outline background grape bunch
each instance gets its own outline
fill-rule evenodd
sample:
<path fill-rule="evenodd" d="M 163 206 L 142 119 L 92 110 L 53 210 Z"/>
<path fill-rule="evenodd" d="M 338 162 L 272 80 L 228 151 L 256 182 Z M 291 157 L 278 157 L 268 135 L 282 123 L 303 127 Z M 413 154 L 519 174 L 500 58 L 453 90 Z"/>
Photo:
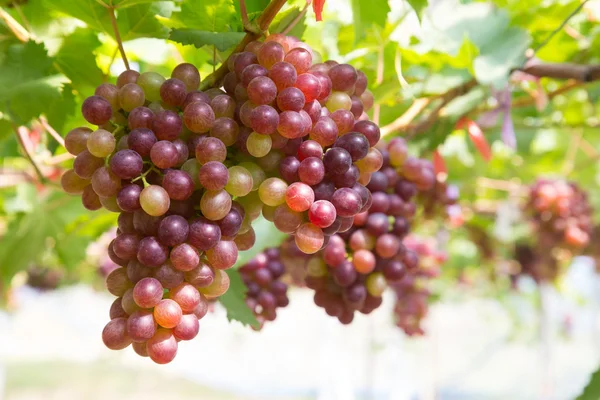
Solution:
<path fill-rule="evenodd" d="M 396 296 L 396 300 L 393 310 L 397 326 L 410 336 L 423 335 L 425 331 L 421 324 L 428 312 L 431 293 L 427 286 L 427 281 L 439 276 L 441 267 L 447 258 L 447 254 L 437 249 L 435 239 L 410 235 L 404 239 L 403 244 L 418 255 L 419 259 L 418 267 L 410 271 L 399 281 L 389 284 Z"/>
<path fill-rule="evenodd" d="M 287 296 L 288 285 L 282 279 L 286 271 L 285 267 L 281 259 L 281 254 L 279 248 L 269 248 L 258 254 L 251 260 L 247 263 L 239 268 L 242 279 L 247 288 L 246 299 L 246 303 L 252 311 L 260 324 L 260 330 L 266 321 L 275 321 L 277 314 L 277 308 L 281 308 L 285 307 L 289 304 L 289 300 Z"/>
<path fill-rule="evenodd" d="M 589 203 L 587 194 L 576 183 L 562 180 L 538 179 L 530 188 L 524 211 L 533 229 L 535 241 L 531 243 L 525 242 L 516 245 L 514 258 L 520 264 L 520 270 L 512 275 L 513 282 L 518 275 L 528 275 L 538 282 L 555 280 L 559 274 L 561 263 L 570 259 L 573 254 L 581 253 L 588 246 L 594 230 L 593 221 L 593 209 Z"/>

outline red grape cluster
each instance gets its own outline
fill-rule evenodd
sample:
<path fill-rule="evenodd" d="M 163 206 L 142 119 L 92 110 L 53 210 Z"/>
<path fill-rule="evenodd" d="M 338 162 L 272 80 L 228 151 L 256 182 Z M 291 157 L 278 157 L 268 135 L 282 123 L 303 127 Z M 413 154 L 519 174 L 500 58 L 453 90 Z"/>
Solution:
<path fill-rule="evenodd" d="M 369 193 L 363 184 L 368 182 L 370 174 L 380 168 L 382 160 L 380 153 L 372 147 L 378 142 L 380 135 L 379 126 L 365 119 L 364 110 L 372 106 L 372 95 L 366 90 L 367 82 L 365 74 L 350 65 L 331 61 L 312 65 L 312 50 L 297 39 L 280 35 L 270 35 L 264 43 L 250 42 L 243 51 L 228 60 L 229 71 L 224 80 L 224 89 L 236 98 L 240 106 L 236 111 L 242 126 L 236 143 L 241 152 L 265 160 L 263 166 L 269 173 L 277 166 L 276 176 L 265 179 L 258 188 L 258 197 L 264 205 L 263 213 L 280 231 L 294 235 L 297 246 L 305 253 L 312 254 L 322 248 L 327 237 L 350 227 L 354 216 L 369 207 Z"/>
<path fill-rule="evenodd" d="M 554 247 L 558 247 L 578 250 L 586 247 L 589 242 L 593 229 L 592 215 L 593 211 L 588 201 L 587 194 L 575 183 L 562 180 L 552 180 L 540 179 L 532 185 L 526 207 L 526 211 L 533 221 L 534 227 L 538 236 L 539 247 L 548 251 Z"/>
<path fill-rule="evenodd" d="M 424 331 L 421 325 L 423 318 L 427 315 L 428 309 L 428 305 L 431 293 L 424 285 L 426 280 L 434 278 L 439 275 L 441 264 L 444 263 L 447 257 L 446 253 L 436 250 L 435 240 L 428 240 L 410 235 L 404 241 L 404 245 L 416 253 L 419 258 L 419 263 L 418 268 L 412 270 L 404 276 L 401 280 L 390 285 L 396 295 L 396 302 L 394 306 L 394 313 L 396 320 L 396 325 L 404 331 L 408 336 L 423 335 Z"/>
<path fill-rule="evenodd" d="M 256 256 L 246 264 L 238 269 L 247 288 L 246 299 L 246 303 L 255 315 L 262 327 L 265 321 L 275 321 L 277 308 L 285 307 L 290 303 L 287 294 L 288 285 L 281 279 L 285 273 L 285 267 L 281 259 L 280 249 L 276 248 L 268 248 Z"/>
<path fill-rule="evenodd" d="M 208 299 L 220 296 L 229 288 L 229 278 L 225 271 L 236 263 L 239 249 L 248 249 L 255 242 L 250 222 L 259 215 L 248 216 L 248 195 L 257 189 L 251 171 L 256 165 L 244 167 L 230 161 L 227 147 L 234 143 L 227 137 L 238 134 L 237 122 L 232 119 L 236 102 L 219 90 L 199 92 L 200 74 L 192 64 L 179 64 L 168 80 L 154 72 L 139 73 L 130 69 L 119 76 L 116 85 L 106 83 L 99 86 L 94 95 L 83 101 L 82 112 L 84 118 L 98 129 L 79 127 L 69 132 L 64 140 L 67 150 L 76 157 L 72 168 L 62 176 L 63 189 L 69 193 L 81 195 L 84 206 L 91 210 L 103 208 L 119 213 L 117 237 L 108 246 L 109 257 L 120 266 L 106 277 L 108 291 L 117 297 L 110 311 L 111 318 L 102 335 L 106 347 L 120 350 L 131 344 L 136 352 L 158 363 L 168 363 L 175 357 L 179 340 L 190 340 L 198 334 L 199 320 L 206 314 Z"/>
<path fill-rule="evenodd" d="M 432 164 L 428 161 L 408 156 L 406 145 L 403 139 L 395 138 L 388 144 L 378 144 L 383 163 L 380 171 L 372 172 L 367 187 L 370 194 L 369 198 L 370 208 L 354 216 L 353 226 L 332 237 L 328 245 L 315 257 L 308 261 L 306 285 L 315 290 L 315 303 L 324 309 L 329 315 L 337 317 L 344 324 L 351 323 L 355 310 L 367 314 L 379 307 L 382 301 L 381 296 L 388 283 L 401 281 L 408 271 L 413 271 L 418 267 L 419 261 L 417 253 L 403 245 L 403 239 L 410 231 L 410 220 L 414 217 L 416 210 L 416 195 L 418 191 L 427 191 L 433 188 L 435 180 Z"/>

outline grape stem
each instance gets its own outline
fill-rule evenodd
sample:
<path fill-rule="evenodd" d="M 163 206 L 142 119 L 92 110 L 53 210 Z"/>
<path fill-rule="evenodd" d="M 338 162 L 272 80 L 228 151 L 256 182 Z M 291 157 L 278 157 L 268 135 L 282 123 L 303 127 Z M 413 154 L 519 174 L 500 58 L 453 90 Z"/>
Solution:
<path fill-rule="evenodd" d="M 309 7 L 312 3 L 312 0 L 307 0 L 305 5 L 303 9 L 301 11 L 288 26 L 284 28 L 281 32 L 282 34 L 287 35 L 301 20 L 305 14 L 306 14 Z"/>
<path fill-rule="evenodd" d="M 44 183 L 47 179 L 42 172 L 40 167 L 31 152 L 31 147 L 33 146 L 28 136 L 29 131 L 26 126 L 17 126 L 13 124 L 13 130 L 15 131 L 17 139 L 24 152 L 26 157 L 33 167 L 36 174 L 40 182 Z"/>
<path fill-rule="evenodd" d="M 63 147 L 65 147 L 65 142 L 64 140 L 58 132 L 48 123 L 47 119 L 43 116 L 39 117 L 39 121 L 42 126 L 45 130 L 51 136 Z"/>
<path fill-rule="evenodd" d="M 127 70 L 130 70 L 130 68 L 123 45 L 121 37 L 118 28 L 115 14 L 114 7 L 109 7 L 108 10 L 110 17 L 116 41 L 122 58 Z"/>
<path fill-rule="evenodd" d="M 267 30 L 270 24 L 280 10 L 287 1 L 288 0 L 271 0 L 260 16 L 257 21 L 259 29 L 263 32 Z M 228 71 L 228 66 L 227 66 L 230 55 L 227 60 L 225 60 L 217 70 L 205 78 L 200 85 L 200 89 L 203 90 L 213 87 L 221 83 Z M 257 39 L 262 35 L 252 32 L 247 32 L 244 37 L 231 54 L 234 54 L 243 51 L 246 45 L 252 41 Z"/>
<path fill-rule="evenodd" d="M 152 165 L 150 168 L 149 168 L 139 176 L 131 180 L 132 183 L 137 181 L 141 179 L 143 182 L 145 187 L 149 186 L 148 182 L 146 181 L 146 177 L 149 173 L 153 171 L 159 173 L 157 174 L 161 174 L 161 173 L 157 168 Z"/>

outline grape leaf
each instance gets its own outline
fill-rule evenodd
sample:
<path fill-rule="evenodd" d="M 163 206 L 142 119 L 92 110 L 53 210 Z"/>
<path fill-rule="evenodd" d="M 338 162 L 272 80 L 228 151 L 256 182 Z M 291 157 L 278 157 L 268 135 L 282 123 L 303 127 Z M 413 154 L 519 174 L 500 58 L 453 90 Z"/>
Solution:
<path fill-rule="evenodd" d="M 229 321 L 235 320 L 240 322 L 244 325 L 249 325 L 255 328 L 259 328 L 260 325 L 255 316 L 245 302 L 245 297 L 247 290 L 238 271 L 234 269 L 230 269 L 226 271 L 230 279 L 230 286 L 227 292 L 218 299 L 227 311 L 227 317 Z"/>
<path fill-rule="evenodd" d="M 0 85 L 3 89 L 0 93 L 0 105 L 15 122 L 20 124 L 25 123 L 44 112 L 48 104 L 61 98 L 61 92 L 63 85 L 69 81 L 64 75 L 56 74 L 52 71 L 52 60 L 48 55 L 43 44 L 31 41 L 21 44 L 10 45 L 6 58 L 0 68 Z"/>
<path fill-rule="evenodd" d="M 103 74 L 96 62 L 94 51 L 101 44 L 96 34 L 88 29 L 81 28 L 77 28 L 72 34 L 65 38 L 61 47 L 55 57 L 56 61 L 60 68 L 71 81 L 74 87 L 80 91 L 88 87 L 96 87 L 103 79 Z"/>
<path fill-rule="evenodd" d="M 112 36 L 112 27 L 108 9 L 95 1 L 83 0 L 62 0 L 58 1 L 52 0 L 43 0 L 45 7 L 54 11 L 68 15 L 84 22 L 91 28 L 95 30 L 104 32 Z"/>
<path fill-rule="evenodd" d="M 301 8 L 293 7 L 277 14 L 270 27 L 271 32 L 281 32 L 301 13 Z M 293 36 L 300 38 L 302 37 L 306 28 L 306 12 L 298 22 L 287 34 Z"/>
<path fill-rule="evenodd" d="M 260 14 L 266 7 L 269 3 L 269 0 L 246 0 L 245 3 L 247 12 L 249 17 L 253 14 Z M 241 2 L 234 0 L 234 4 L 237 15 L 241 15 L 241 12 L 239 4 Z"/>
<path fill-rule="evenodd" d="M 581 394 L 575 400 L 597 400 L 600 396 L 600 367 L 592 374 L 588 383 Z"/>
<path fill-rule="evenodd" d="M 201 1 L 193 0 L 185 0 L 181 5 L 181 12 L 174 12 L 169 21 L 164 21 L 170 27 L 211 32 L 220 32 L 241 31 L 241 20 L 235 8 L 233 0 L 205 0 Z"/>
<path fill-rule="evenodd" d="M 38 258 L 46 250 L 46 242 L 48 238 L 58 238 L 68 224 L 79 216 L 84 210 L 78 198 L 69 196 L 59 191 L 54 191 L 46 196 L 35 198 L 35 203 L 29 213 L 17 213 L 9 223 L 6 233 L 0 242 L 0 285 L 7 285 L 16 273 L 26 268 Z"/>
<path fill-rule="evenodd" d="M 277 229 L 274 224 L 261 217 L 252 223 L 252 226 L 255 232 L 256 237 L 256 241 L 253 247 L 249 250 L 240 252 L 238 259 L 235 265 L 235 269 L 245 264 L 265 249 L 271 247 L 278 247 L 288 236 Z"/>
<path fill-rule="evenodd" d="M 506 83 L 509 75 L 512 69 L 523 64 L 525 60 L 525 51 L 528 47 L 531 41 L 529 34 L 524 30 L 517 28 L 509 28 L 500 35 L 487 43 L 480 50 L 480 55 L 476 57 L 473 64 L 475 75 L 478 81 L 483 84 L 491 84 L 498 88 L 503 87 Z"/>
<path fill-rule="evenodd" d="M 167 38 L 169 31 L 157 18 L 157 16 L 168 18 L 175 8 L 172 1 L 158 1 L 156 2 L 138 2 L 134 5 L 118 10 L 116 17 L 117 25 L 123 41 L 144 37 Z M 45 0 L 45 5 L 51 9 L 78 19 L 84 22 L 92 29 L 103 32 L 114 38 L 114 33 L 111 22 L 110 14 L 111 10 L 92 0 L 63 0 L 59 1 Z"/>
<path fill-rule="evenodd" d="M 236 45 L 246 34 L 242 32 L 214 32 L 202 31 L 191 29 L 172 29 L 169 39 L 185 45 L 193 45 L 198 48 L 200 48 L 206 45 L 213 45 L 220 51 L 224 51 Z"/>
<path fill-rule="evenodd" d="M 423 10 L 427 7 L 429 1 L 425 0 L 406 0 L 416 13 L 419 20 L 423 20 L 422 19 Z"/>
<path fill-rule="evenodd" d="M 372 0 L 368 1 L 360 0 L 352 0 L 352 7 L 355 31 L 357 41 L 366 36 L 366 29 L 373 25 L 384 27 L 387 19 L 387 15 L 390 11 L 390 7 L 387 0 Z"/>
<path fill-rule="evenodd" d="M 106 3 L 108 1 L 117 9 L 121 9 L 138 5 L 148 3 L 154 3 L 158 1 L 156 0 L 104 0 L 102 1 Z"/>

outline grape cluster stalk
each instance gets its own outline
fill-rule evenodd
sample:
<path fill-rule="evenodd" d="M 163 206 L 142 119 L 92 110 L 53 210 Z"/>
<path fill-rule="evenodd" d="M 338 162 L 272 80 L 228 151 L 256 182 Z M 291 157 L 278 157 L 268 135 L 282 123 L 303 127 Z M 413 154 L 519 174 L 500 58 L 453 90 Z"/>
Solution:
<path fill-rule="evenodd" d="M 60 180 L 66 193 L 80 195 L 84 206 L 90 210 L 106 209 L 119 214 L 117 236 L 108 247 L 109 256 L 119 267 L 106 277 L 108 291 L 117 297 L 110 311 L 110 320 L 101 335 L 107 347 L 116 350 L 132 346 L 135 352 L 160 364 L 173 361 L 180 341 L 193 339 L 199 332 L 199 321 L 207 312 L 208 302 L 224 294 L 230 285 L 226 270 L 235 265 L 239 252 L 251 249 L 257 239 L 251 223 L 262 215 L 282 231 L 292 234 L 299 250 L 311 254 L 321 250 L 333 234 L 349 230 L 356 215 L 370 208 L 372 194 L 365 186 L 384 161 L 380 152 L 373 147 L 379 140 L 380 130 L 363 112 L 373 106 L 373 96 L 367 89 L 366 75 L 349 65 L 330 61 L 313 65 L 311 47 L 295 38 L 274 33 L 263 41 L 249 42 L 244 51 L 230 56 L 226 65 L 229 71 L 221 84 L 201 92 L 198 68 L 186 62 L 177 66 L 168 79 L 155 72 L 124 71 L 114 84 L 104 82 L 82 105 L 82 115 L 93 128 L 82 126 L 72 130 L 65 136 L 65 148 L 75 156 L 73 168 L 65 172 Z"/>
<path fill-rule="evenodd" d="M 247 263 L 239 268 L 240 273 L 247 290 L 245 301 L 256 317 L 260 325 L 259 329 L 261 329 L 266 321 L 274 321 L 277 316 L 277 308 L 281 308 L 285 307 L 289 304 L 289 300 L 287 296 L 288 286 L 282 279 L 286 271 L 285 267 L 281 259 L 281 253 L 279 248 L 268 248 L 257 255 Z"/>

